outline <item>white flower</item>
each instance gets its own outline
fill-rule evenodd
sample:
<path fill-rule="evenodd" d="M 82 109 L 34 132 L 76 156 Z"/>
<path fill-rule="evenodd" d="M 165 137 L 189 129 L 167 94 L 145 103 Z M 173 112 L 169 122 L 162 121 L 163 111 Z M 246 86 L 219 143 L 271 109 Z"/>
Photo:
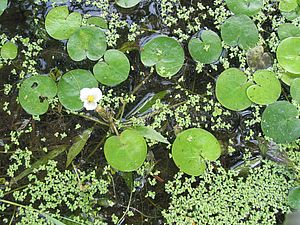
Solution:
<path fill-rule="evenodd" d="M 100 89 L 98 88 L 82 88 L 80 92 L 80 98 L 83 103 L 84 103 L 84 108 L 85 106 L 86 110 L 95 110 L 97 107 L 97 103 L 99 102 L 102 97 L 102 93 Z"/>

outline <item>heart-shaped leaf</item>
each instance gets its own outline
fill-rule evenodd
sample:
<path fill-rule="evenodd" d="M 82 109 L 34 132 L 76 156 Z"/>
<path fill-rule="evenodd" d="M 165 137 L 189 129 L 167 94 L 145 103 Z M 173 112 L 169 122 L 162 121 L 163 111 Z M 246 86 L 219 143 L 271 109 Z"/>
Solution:
<path fill-rule="evenodd" d="M 248 82 L 246 77 L 244 73 L 240 70 L 236 68 L 230 68 L 221 73 L 221 74 L 218 78 L 216 84 L 216 96 L 219 102 L 225 107 L 231 110 L 240 111 L 238 110 L 243 110 L 247 108 L 252 104 L 247 95 L 246 91 L 247 89 L 252 83 Z"/>
<path fill-rule="evenodd" d="M 253 76 L 253 80 L 256 84 L 250 86 L 247 90 L 247 94 L 249 99 L 254 103 L 264 105 L 274 103 L 280 97 L 281 91 L 281 86 L 279 81 L 276 76 L 272 71 L 264 70 L 259 70 L 255 72 Z"/>
<path fill-rule="evenodd" d="M 221 149 L 220 145 L 218 141 L 212 134 L 205 130 L 198 128 L 191 128 L 180 133 L 176 138 L 173 144 L 172 149 L 172 156 L 175 163 L 180 170 L 190 175 L 199 176 L 204 172 L 206 167 L 205 160 L 209 160 L 213 161 L 219 158 L 221 153 Z"/>
<path fill-rule="evenodd" d="M 300 16 L 300 3 L 299 6 L 295 8 L 295 9 L 289 12 L 287 12 L 281 11 L 281 13 L 287 20 L 291 21 L 295 19 Z"/>
<path fill-rule="evenodd" d="M 245 15 L 237 15 L 231 17 L 227 19 L 221 27 L 221 35 L 223 40 L 226 44 L 230 46 L 234 46 L 238 45 L 241 48 L 245 50 L 255 47 L 255 46 L 259 40 L 259 37 L 257 28 L 253 21 L 247 16 Z"/>
<path fill-rule="evenodd" d="M 214 32 L 210 30 L 206 30 L 202 32 L 200 32 L 199 37 L 195 37 L 190 40 L 188 46 L 189 51 L 193 59 L 201 63 L 208 64 L 215 62 L 218 60 L 222 52 L 222 45 L 221 40 L 218 35 Z"/>
<path fill-rule="evenodd" d="M 294 10 L 298 7 L 298 3 L 297 1 L 299 0 L 280 0 L 279 7 L 280 10 L 284 12 L 290 12 Z"/>
<path fill-rule="evenodd" d="M 104 151 L 105 157 L 109 164 L 116 169 L 120 171 L 127 172 L 133 171 L 138 169 L 143 163 L 146 158 L 147 152 L 147 146 L 145 140 L 137 131 L 129 129 L 131 130 L 126 130 L 121 133 L 120 136 L 113 136 L 107 139 L 104 146 Z"/>
<path fill-rule="evenodd" d="M 99 27 L 103 29 L 108 29 L 108 26 L 106 20 L 100 17 L 91 17 L 87 19 L 87 24 L 90 25 L 94 25 Z"/>
<path fill-rule="evenodd" d="M 298 79 L 294 79 L 291 83 L 290 89 L 290 93 L 293 99 L 299 104 L 300 104 L 300 78 L 296 78 Z"/>
<path fill-rule="evenodd" d="M 181 68 L 184 62 L 184 53 L 183 49 L 179 43 L 173 38 L 168 37 L 164 36 L 159 36 L 152 39 L 145 44 L 141 49 L 141 59 L 142 63 L 146 66 L 155 66 L 158 74 L 163 77 L 170 77 L 176 74 Z"/>
<path fill-rule="evenodd" d="M 279 45 L 276 52 L 278 63 L 287 71 L 291 73 L 298 74 L 300 74 L 300 37 L 291 37 L 284 39 Z"/>
<path fill-rule="evenodd" d="M 247 60 L 248 66 L 254 69 L 266 69 L 272 66 L 273 64 L 273 59 L 271 55 L 269 53 L 265 52 L 263 47 L 261 46 L 257 46 L 247 51 Z"/>
<path fill-rule="evenodd" d="M 291 23 L 283 23 L 285 24 L 281 24 L 278 28 L 278 35 L 281 41 L 289 37 L 300 37 L 300 28 L 295 25 Z"/>
<path fill-rule="evenodd" d="M 70 110 L 74 111 L 81 110 L 83 107 L 83 103 L 80 99 L 80 90 L 84 88 L 94 88 L 98 87 L 98 82 L 90 71 L 81 69 L 76 69 L 68 72 L 62 76 L 58 84 L 58 96 L 61 103 L 64 107 Z"/>
<path fill-rule="evenodd" d="M 288 143 L 292 142 L 296 140 L 300 137 L 300 119 L 298 119 L 298 112 L 297 107 L 286 101 L 278 101 L 268 106 L 265 110 L 262 115 L 261 127 L 264 134 L 268 137 L 272 138 L 275 142 L 280 143 Z"/>
<path fill-rule="evenodd" d="M 295 79 L 300 78 L 300 74 L 294 74 L 287 72 L 282 72 L 280 73 L 281 77 L 280 77 L 282 81 L 286 84 L 290 86 L 292 81 Z"/>
<path fill-rule="evenodd" d="M 97 80 L 104 85 L 113 86 L 121 83 L 127 79 L 130 71 L 130 64 L 128 59 L 125 54 L 117 50 L 109 50 L 105 52 L 104 57 L 104 62 L 101 61 L 96 64 L 93 69 L 94 74 Z"/>
<path fill-rule="evenodd" d="M 23 81 L 19 91 L 19 101 L 24 110 L 28 113 L 34 115 L 41 115 L 47 112 L 49 105 L 48 99 L 51 99 L 56 96 L 57 90 L 57 86 L 56 84 L 50 77 L 46 76 L 33 76 Z"/>
<path fill-rule="evenodd" d="M 50 10 L 46 17 L 45 23 L 45 27 L 48 34 L 55 39 L 60 40 L 64 40 L 69 38 L 81 25 L 82 19 L 81 14 L 77 12 L 73 12 L 70 14 L 67 6 L 60 6 L 54 8 Z"/>
<path fill-rule="evenodd" d="M 8 0 L 0 0 L 0 16 L 1 16 L 6 8 L 7 8 Z"/>
<path fill-rule="evenodd" d="M 263 6 L 263 0 L 226 0 L 226 3 L 228 7 L 234 14 L 238 15 L 242 14 L 244 15 L 251 16 L 257 14 Z"/>
<path fill-rule="evenodd" d="M 17 45 L 13 44 L 15 43 L 9 42 L 7 42 L 2 46 L 1 51 L 1 57 L 4 59 L 15 59 L 17 57 L 18 49 Z"/>
<path fill-rule="evenodd" d="M 288 198 L 288 203 L 291 208 L 296 209 L 300 209 L 300 187 L 295 187 L 297 188 L 294 188 L 289 191 Z"/>
<path fill-rule="evenodd" d="M 79 29 L 70 37 L 70 38 L 67 44 L 67 49 L 68 53 L 72 60 L 77 61 L 81 61 L 87 58 L 94 61 L 100 59 L 103 55 L 107 48 L 105 35 L 104 33 L 100 28 L 96 27 L 83 27 Z"/>
<path fill-rule="evenodd" d="M 124 8 L 130 8 L 135 6 L 142 0 L 116 0 L 116 4 L 121 7 Z"/>

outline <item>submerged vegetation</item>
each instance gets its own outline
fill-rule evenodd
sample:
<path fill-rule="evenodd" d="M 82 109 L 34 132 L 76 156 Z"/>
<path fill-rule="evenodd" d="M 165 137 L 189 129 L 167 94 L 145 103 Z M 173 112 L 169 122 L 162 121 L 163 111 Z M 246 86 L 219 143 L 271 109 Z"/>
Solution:
<path fill-rule="evenodd" d="M 0 224 L 38 224 L 66 225 L 85 224 L 275 224 L 294 225 L 300 213 L 300 54 L 300 0 L 227 0 L 199 1 L 163 0 L 158 1 L 136 0 L 22 0 L 14 1 L 0 0 L 0 133 Z"/>

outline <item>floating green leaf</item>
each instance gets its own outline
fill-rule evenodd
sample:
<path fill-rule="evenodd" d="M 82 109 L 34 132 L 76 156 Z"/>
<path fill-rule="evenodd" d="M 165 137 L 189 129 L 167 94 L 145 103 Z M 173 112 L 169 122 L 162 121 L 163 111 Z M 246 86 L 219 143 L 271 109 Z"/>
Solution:
<path fill-rule="evenodd" d="M 283 23 L 285 24 L 281 24 L 278 28 L 278 35 L 281 40 L 283 40 L 289 37 L 300 37 L 300 28 L 295 25 L 291 23 Z"/>
<path fill-rule="evenodd" d="M 146 158 L 147 152 L 147 146 L 145 141 L 143 137 L 137 131 L 131 130 L 125 130 L 118 136 L 113 136 L 107 139 L 104 146 L 104 151 L 105 157 L 109 164 L 116 169 L 124 172 L 128 172 L 133 171 L 139 168 L 142 164 Z"/>
<path fill-rule="evenodd" d="M 141 49 L 141 60 L 144 65 L 150 67 L 155 65 L 158 74 L 163 77 L 169 77 L 175 75 L 181 68 L 184 62 L 184 52 L 180 44 L 174 39 L 169 37 L 163 36 L 159 36 L 152 39 L 145 44 Z"/>
<path fill-rule="evenodd" d="M 240 111 L 238 110 L 243 110 L 247 108 L 252 104 L 247 95 L 246 91 L 247 89 L 252 83 L 248 82 L 246 77 L 244 73 L 240 70 L 235 68 L 230 68 L 221 73 L 221 74 L 218 78 L 216 84 L 216 96 L 219 102 L 225 107 L 231 110 Z"/>
<path fill-rule="evenodd" d="M 291 73 L 298 74 L 300 74 L 300 37 L 291 37 L 284 39 L 279 45 L 276 53 L 279 64 L 287 71 Z"/>
<path fill-rule="evenodd" d="M 221 149 L 220 145 L 218 141 L 212 134 L 207 131 L 203 129 L 197 128 L 191 128 L 180 133 L 176 138 L 173 144 L 172 149 L 172 156 L 175 163 L 180 170 L 190 175 L 198 176 L 204 173 L 206 166 L 205 161 L 208 160 L 213 161 L 219 158 L 221 153 Z"/>
<path fill-rule="evenodd" d="M 67 6 L 60 6 L 54 8 L 50 10 L 46 17 L 45 23 L 45 27 L 48 34 L 55 39 L 60 40 L 64 40 L 69 38 L 81 25 L 82 19 L 81 14 L 77 12 L 73 12 L 69 14 L 69 11 Z"/>
<path fill-rule="evenodd" d="M 125 54 L 120 51 L 116 50 L 109 50 L 105 52 L 104 57 L 104 62 L 102 61 L 99 62 L 94 66 L 93 71 L 96 78 L 99 82 L 105 85 L 112 86 L 116 85 L 121 83 L 127 79 L 130 71 L 130 63 L 128 59 Z"/>
<path fill-rule="evenodd" d="M 116 4 L 123 8 L 130 8 L 135 6 L 142 0 L 116 0 Z"/>
<path fill-rule="evenodd" d="M 272 71 L 264 70 L 259 70 L 255 72 L 253 76 L 253 80 L 256 84 L 250 86 L 247 90 L 247 94 L 249 99 L 254 103 L 264 105 L 274 103 L 280 97 L 281 91 L 281 86 L 279 81 L 276 76 Z"/>
<path fill-rule="evenodd" d="M 0 16 L 1 16 L 6 8 L 7 8 L 8 0 L 0 0 Z"/>
<path fill-rule="evenodd" d="M 41 115 L 47 112 L 49 105 L 48 99 L 51 99 L 56 96 L 57 90 L 57 86 L 56 84 L 50 77 L 46 76 L 33 76 L 23 81 L 21 85 L 19 92 L 19 101 L 24 110 L 28 113 L 34 115 Z"/>
<path fill-rule="evenodd" d="M 258 30 L 257 29 L 255 24 L 254 23 L 248 16 L 244 15 L 237 15 L 231 17 L 227 19 L 221 27 L 221 35 L 223 40 L 227 45 L 231 46 L 235 46 L 237 45 L 241 48 L 245 50 L 255 47 L 255 46 L 259 40 Z"/>
<path fill-rule="evenodd" d="M 293 99 L 299 104 L 300 104 L 300 77 L 296 79 L 295 79 L 291 82 L 290 91 L 290 93 Z"/>
<path fill-rule="evenodd" d="M 133 128 L 136 131 L 145 138 L 168 144 L 170 144 L 167 138 L 163 137 L 161 134 L 150 127 L 144 126 L 137 126 Z"/>
<path fill-rule="evenodd" d="M 79 135 L 75 137 L 76 138 L 72 141 L 73 145 L 70 148 L 67 155 L 66 167 L 68 167 L 76 156 L 81 152 L 89 138 L 93 130 L 93 128 L 89 128 L 82 132 L 83 133 Z"/>
<path fill-rule="evenodd" d="M 278 101 L 268 106 L 265 110 L 262 115 L 262 119 L 261 126 L 263 133 L 268 137 L 272 138 L 275 142 L 280 143 L 288 143 L 292 142 L 296 140 L 300 137 L 300 119 L 298 119 L 298 112 L 297 107 L 286 101 Z"/>
<path fill-rule="evenodd" d="M 90 25 L 94 25 L 99 27 L 103 29 L 108 29 L 108 26 L 106 20 L 101 17 L 91 17 L 87 19 L 87 24 Z"/>
<path fill-rule="evenodd" d="M 199 37 L 195 37 L 190 40 L 188 46 L 189 51 L 193 59 L 201 63 L 208 64 L 215 62 L 218 60 L 222 52 L 222 45 L 221 40 L 218 35 L 214 32 L 210 30 L 206 30 L 202 32 L 201 31 Z"/>
<path fill-rule="evenodd" d="M 18 49 L 17 45 L 13 44 L 15 43 L 9 42 L 7 42 L 2 46 L 1 51 L 1 57 L 4 59 L 15 59 L 17 57 Z"/>
<path fill-rule="evenodd" d="M 279 7 L 280 10 L 284 12 L 290 12 L 294 10 L 298 7 L 298 3 L 297 0 L 280 0 Z"/>
<path fill-rule="evenodd" d="M 300 78 L 300 74 L 294 74 L 287 72 L 283 72 L 279 74 L 281 74 L 281 80 L 286 84 L 290 86 L 291 82 L 295 79 Z"/>
<path fill-rule="evenodd" d="M 105 34 L 104 33 L 100 28 L 96 27 L 83 27 L 79 29 L 78 29 L 70 38 L 67 44 L 67 49 L 68 53 L 72 60 L 77 61 L 81 61 L 87 58 L 91 60 L 97 60 L 101 58 L 106 50 L 107 47 L 106 42 Z"/>
<path fill-rule="evenodd" d="M 76 69 L 68 72 L 62 76 L 58 84 L 58 96 L 60 101 L 63 106 L 70 110 L 75 111 L 79 110 L 83 108 L 83 103 L 80 99 L 80 90 L 84 88 L 93 88 L 98 87 L 98 83 L 97 81 L 91 72 L 86 70 L 80 69 Z"/>
<path fill-rule="evenodd" d="M 281 13 L 287 20 L 291 21 L 295 19 L 300 16 L 300 6 L 297 7 L 293 10 L 289 12 L 285 12 L 281 11 Z"/>
<path fill-rule="evenodd" d="M 290 207 L 294 209 L 298 209 L 299 211 L 300 207 L 300 187 L 295 187 L 297 188 L 294 188 L 289 191 L 288 198 L 288 203 Z"/>
<path fill-rule="evenodd" d="M 226 3 L 228 7 L 234 14 L 238 15 L 243 14 L 249 16 L 251 16 L 257 14 L 263 6 L 263 0 L 226 0 Z"/>

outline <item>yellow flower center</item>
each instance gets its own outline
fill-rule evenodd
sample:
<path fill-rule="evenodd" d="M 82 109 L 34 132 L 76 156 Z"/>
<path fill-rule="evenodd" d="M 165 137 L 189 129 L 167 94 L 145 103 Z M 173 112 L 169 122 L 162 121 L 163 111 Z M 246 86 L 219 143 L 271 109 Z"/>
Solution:
<path fill-rule="evenodd" d="M 95 98 L 93 95 L 89 95 L 87 98 L 87 100 L 89 103 L 94 102 Z"/>

